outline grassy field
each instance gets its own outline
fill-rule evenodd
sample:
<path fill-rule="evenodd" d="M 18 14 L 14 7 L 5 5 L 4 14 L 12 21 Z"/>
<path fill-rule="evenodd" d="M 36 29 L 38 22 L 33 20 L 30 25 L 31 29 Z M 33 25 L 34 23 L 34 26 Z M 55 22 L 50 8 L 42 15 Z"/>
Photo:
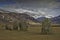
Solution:
<path fill-rule="evenodd" d="M 14 31 L 6 30 L 0 30 L 0 40 L 60 40 L 60 27 L 52 27 L 52 34 L 46 35 L 44 35 L 40 34 L 41 30 L 41 27 L 35 26 L 37 27 L 30 27 L 29 26 L 28 31 L 24 32 L 25 31 L 21 32 L 23 31 L 16 31 L 12 30 Z"/>

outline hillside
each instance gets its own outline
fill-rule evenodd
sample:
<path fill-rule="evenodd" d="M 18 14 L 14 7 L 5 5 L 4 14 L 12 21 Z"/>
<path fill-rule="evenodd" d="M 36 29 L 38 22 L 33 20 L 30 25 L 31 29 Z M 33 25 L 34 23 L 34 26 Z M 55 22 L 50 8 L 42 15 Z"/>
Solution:
<path fill-rule="evenodd" d="M 0 23 L 8 23 L 18 21 L 24 21 L 22 20 L 27 21 L 31 21 L 36 22 L 36 20 L 32 17 L 27 14 L 23 13 L 13 13 L 15 12 L 4 13 L 0 12 Z"/>

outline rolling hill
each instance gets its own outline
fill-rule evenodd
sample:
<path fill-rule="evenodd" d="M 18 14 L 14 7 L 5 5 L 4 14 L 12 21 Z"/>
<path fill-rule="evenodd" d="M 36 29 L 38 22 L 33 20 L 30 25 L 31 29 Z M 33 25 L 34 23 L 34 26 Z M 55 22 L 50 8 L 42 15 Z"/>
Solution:
<path fill-rule="evenodd" d="M 19 13 L 11 12 L 3 11 L 3 9 L 0 13 L 0 23 L 6 23 L 18 21 L 24 21 L 22 20 L 27 21 L 31 21 L 36 22 L 36 20 L 32 17 L 29 15 L 25 13 Z"/>

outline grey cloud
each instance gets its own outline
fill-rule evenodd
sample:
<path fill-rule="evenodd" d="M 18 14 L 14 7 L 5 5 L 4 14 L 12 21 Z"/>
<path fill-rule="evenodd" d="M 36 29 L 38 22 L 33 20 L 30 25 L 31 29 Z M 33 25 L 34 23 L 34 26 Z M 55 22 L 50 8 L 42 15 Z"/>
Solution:
<path fill-rule="evenodd" d="M 15 4 L 7 5 L 2 6 L 5 8 L 10 8 L 13 9 L 11 8 L 18 9 L 23 9 L 30 10 L 35 12 L 39 12 L 38 13 L 36 16 L 42 15 L 40 14 L 42 13 L 45 13 L 45 15 L 51 15 L 55 16 L 60 15 L 60 10 L 59 12 L 60 8 L 59 10 L 60 6 L 60 2 L 57 2 L 53 0 L 15 0 L 16 3 Z M 39 14 L 40 11 L 41 13 Z M 8 10 L 9 9 L 7 9 L 7 10 Z"/>

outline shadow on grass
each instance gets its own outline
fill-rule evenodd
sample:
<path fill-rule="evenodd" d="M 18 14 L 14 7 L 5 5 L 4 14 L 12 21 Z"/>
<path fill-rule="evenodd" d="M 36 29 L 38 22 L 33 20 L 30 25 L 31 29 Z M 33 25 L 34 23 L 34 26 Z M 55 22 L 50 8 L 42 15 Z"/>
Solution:
<path fill-rule="evenodd" d="M 54 33 L 47 33 L 49 34 L 38 32 L 26 32 L 30 35 L 54 35 Z"/>
<path fill-rule="evenodd" d="M 53 35 L 55 33 L 40 33 L 40 35 Z"/>
<path fill-rule="evenodd" d="M 14 32 L 25 34 L 28 35 L 52 35 L 56 34 L 52 32 L 53 33 L 44 33 L 32 31 L 18 31 L 14 30 L 14 31 L 9 30 L 5 30 L 3 31 Z"/>

